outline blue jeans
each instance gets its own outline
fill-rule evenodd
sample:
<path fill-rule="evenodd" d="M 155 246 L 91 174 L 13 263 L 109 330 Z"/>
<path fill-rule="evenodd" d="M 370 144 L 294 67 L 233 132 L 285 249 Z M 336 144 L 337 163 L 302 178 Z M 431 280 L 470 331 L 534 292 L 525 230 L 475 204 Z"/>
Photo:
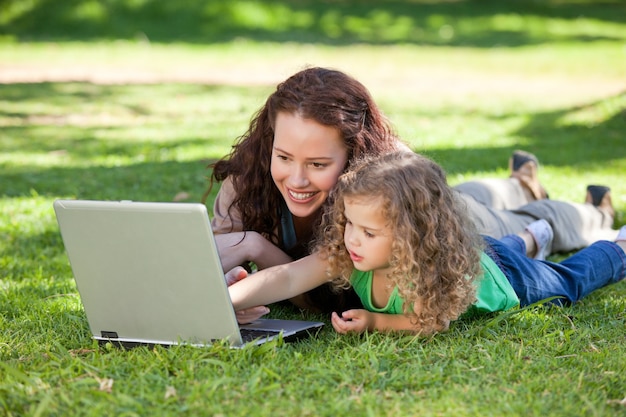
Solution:
<path fill-rule="evenodd" d="M 566 304 L 576 302 L 597 289 L 619 281 L 626 276 L 626 254 L 615 242 L 599 241 L 583 249 L 560 263 L 534 260 L 526 256 L 526 247 L 524 242 L 518 235 L 508 235 L 499 240 L 487 236 L 483 236 L 487 244 L 485 251 L 496 263 L 504 273 L 520 300 L 520 305 L 525 306 L 556 295 L 564 298 L 552 301 L 557 304 Z"/>

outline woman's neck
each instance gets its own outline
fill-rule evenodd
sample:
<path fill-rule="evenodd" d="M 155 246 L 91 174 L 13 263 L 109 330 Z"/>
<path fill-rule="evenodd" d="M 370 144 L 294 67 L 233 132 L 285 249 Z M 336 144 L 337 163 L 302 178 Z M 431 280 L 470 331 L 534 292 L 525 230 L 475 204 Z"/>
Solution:
<path fill-rule="evenodd" d="M 294 228 L 296 235 L 298 241 L 302 241 L 302 239 L 307 239 L 312 234 L 314 225 L 316 224 L 319 218 L 319 210 L 313 214 L 309 216 L 305 217 L 300 217 L 292 216 Z"/>

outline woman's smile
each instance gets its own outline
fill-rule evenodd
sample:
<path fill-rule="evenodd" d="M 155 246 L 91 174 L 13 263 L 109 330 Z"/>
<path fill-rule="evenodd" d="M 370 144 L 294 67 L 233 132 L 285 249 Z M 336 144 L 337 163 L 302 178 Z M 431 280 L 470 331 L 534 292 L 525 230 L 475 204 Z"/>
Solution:
<path fill-rule="evenodd" d="M 295 201 L 301 203 L 306 203 L 310 201 L 312 197 L 319 193 L 317 192 L 299 192 L 289 189 L 288 188 L 288 193 L 291 198 Z"/>

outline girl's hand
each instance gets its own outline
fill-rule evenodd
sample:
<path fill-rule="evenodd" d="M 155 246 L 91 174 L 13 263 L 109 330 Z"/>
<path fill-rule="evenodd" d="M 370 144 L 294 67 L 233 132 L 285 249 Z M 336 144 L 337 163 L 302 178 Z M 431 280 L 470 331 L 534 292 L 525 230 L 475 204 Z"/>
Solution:
<path fill-rule="evenodd" d="M 246 324 L 252 322 L 269 313 L 270 312 L 269 308 L 262 306 L 258 306 L 236 311 L 236 318 L 239 324 Z M 247 277 L 248 273 L 242 266 L 238 266 L 225 273 L 225 279 L 228 286 L 229 286 Z"/>
<path fill-rule="evenodd" d="M 354 309 L 343 312 L 340 317 L 336 312 L 332 312 L 331 319 L 332 326 L 338 333 L 345 334 L 350 332 L 359 333 L 363 333 L 372 327 L 373 315 L 365 309 Z"/>

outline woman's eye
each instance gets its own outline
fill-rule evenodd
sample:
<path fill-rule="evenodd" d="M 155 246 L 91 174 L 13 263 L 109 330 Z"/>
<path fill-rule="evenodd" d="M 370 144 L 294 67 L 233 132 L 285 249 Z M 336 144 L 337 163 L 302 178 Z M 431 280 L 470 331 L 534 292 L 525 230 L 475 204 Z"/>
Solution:
<path fill-rule="evenodd" d="M 310 164 L 315 168 L 324 168 L 328 165 L 324 163 L 323 163 L 314 162 Z"/>

